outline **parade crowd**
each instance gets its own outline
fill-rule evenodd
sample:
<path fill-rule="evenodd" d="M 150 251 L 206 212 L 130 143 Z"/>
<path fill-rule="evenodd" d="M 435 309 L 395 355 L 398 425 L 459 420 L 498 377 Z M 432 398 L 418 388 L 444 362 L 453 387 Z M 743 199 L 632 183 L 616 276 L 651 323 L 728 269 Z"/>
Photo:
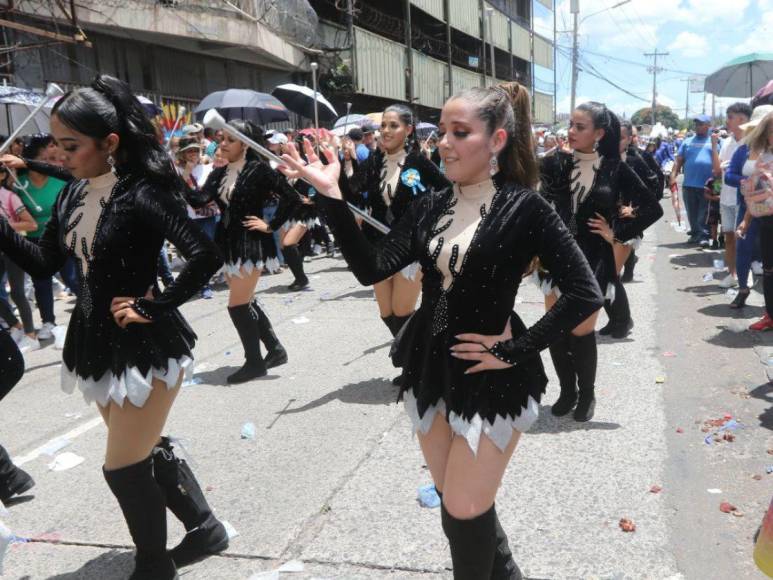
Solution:
<path fill-rule="evenodd" d="M 193 368 L 196 335 L 177 309 L 191 298 L 211 299 L 216 290 L 227 287 L 229 316 L 244 349 L 244 365 L 227 378 L 233 385 L 259 380 L 292 358 L 255 296 L 260 277 L 289 269 L 293 277 L 287 292 L 313 291 L 303 263 L 315 255 L 342 256 L 359 283 L 373 287 L 378 314 L 393 338 L 396 396 L 403 400 L 441 501 L 441 525 L 449 542 L 455 579 L 523 578 L 496 513 L 495 500 L 500 481 L 520 439 L 537 420 L 548 380 L 539 353 L 548 349 L 561 391 L 549 410 L 583 424 L 594 417 L 598 367 L 597 334 L 625 340 L 635 329 L 625 285 L 633 279 L 637 247 L 669 202 L 695 248 L 724 250 L 723 288 L 739 287 L 728 308 L 743 308 L 758 275 L 767 311 L 749 330 L 773 330 L 773 206 L 773 104 L 737 102 L 726 109 L 726 125 L 715 128 L 707 115 L 695 115 L 689 131 L 648 135 L 597 101 L 577 106 L 565 131 L 536 130 L 531 123 L 528 91 L 517 83 L 465 90 L 446 101 L 436 132 L 419 138 L 414 110 L 400 103 L 385 108 L 380 125 L 365 121 L 337 132 L 320 129 L 265 130 L 246 120 L 233 120 L 219 130 L 190 122 L 178 135 L 166 136 L 123 82 L 101 75 L 91 86 L 70 91 L 52 108 L 50 134 L 29 135 L 14 142 L 0 161 L 0 400 L 22 377 L 25 356 L 52 341 L 63 350 L 62 388 L 97 404 L 109 431 L 103 474 L 121 509 L 137 549 L 132 580 L 178 578 L 177 570 L 228 548 L 228 533 L 214 515 L 189 465 L 176 455 L 163 427 L 184 375 Z M 28 492 L 35 483 L 0 446 L 0 501 Z M 535 283 L 544 293 L 545 315 L 528 329 L 513 308 L 520 283 Z M 166 551 L 166 508 L 181 520 L 188 532 L 180 545 Z M 70 320 L 56 320 L 54 301 L 76 299 Z M 281 158 L 281 164 L 247 145 L 245 136 Z M 597 324 L 602 308 L 608 322 Z"/>

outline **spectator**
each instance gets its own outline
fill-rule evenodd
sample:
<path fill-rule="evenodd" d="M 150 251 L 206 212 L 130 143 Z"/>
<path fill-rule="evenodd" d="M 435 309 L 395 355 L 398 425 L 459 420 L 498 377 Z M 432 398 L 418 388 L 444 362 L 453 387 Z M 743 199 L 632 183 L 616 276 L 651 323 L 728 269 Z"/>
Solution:
<path fill-rule="evenodd" d="M 12 261 L 0 253 L 0 281 L 7 272 L 11 293 L 11 297 L 18 309 L 22 322 L 17 319 L 7 302 L 0 300 L 0 315 L 6 322 L 10 328 L 10 333 L 22 353 L 40 348 L 40 344 L 36 338 L 31 307 L 25 295 L 25 272 Z M 7 168 L 0 164 L 0 217 L 6 219 L 14 231 L 21 233 L 37 229 L 37 224 L 24 205 L 19 197 L 11 190 L 12 186 Z"/>
<path fill-rule="evenodd" d="M 197 190 L 202 187 L 213 168 L 212 164 L 201 164 L 201 145 L 192 137 L 181 139 L 179 148 L 176 157 L 178 170 L 189 187 Z M 213 201 L 208 204 L 195 210 L 189 207 L 188 211 L 189 215 L 206 234 L 210 239 L 214 240 L 217 224 L 220 218 L 220 212 L 216 203 Z M 200 296 L 205 299 L 213 299 L 213 290 L 208 282 L 200 291 Z"/>
<path fill-rule="evenodd" d="M 38 134 L 31 137 L 23 150 L 23 163 L 30 164 L 30 168 L 19 172 L 19 180 L 25 186 L 29 196 L 23 194 L 22 199 L 29 212 L 36 221 L 37 228 L 28 232 L 27 237 L 30 241 L 37 243 L 41 236 L 47 223 L 51 217 L 53 207 L 58 195 L 67 183 L 34 170 L 34 162 L 48 163 L 51 159 L 53 138 L 46 134 Z M 35 298 L 43 324 L 38 334 L 38 338 L 45 340 L 53 337 L 53 330 L 56 325 L 55 321 L 52 276 L 40 278 L 32 278 L 35 291 Z"/>
<path fill-rule="evenodd" d="M 738 205 L 736 236 L 736 266 L 739 291 L 730 305 L 733 308 L 743 308 L 750 293 L 748 282 L 752 261 L 756 251 L 757 240 L 760 235 L 760 219 L 753 218 L 747 210 L 745 201 L 739 189 L 737 195 Z M 742 144 L 738 148 L 734 154 L 724 176 L 725 183 L 733 187 L 740 188 L 742 181 L 752 175 L 757 161 L 765 151 L 756 150 L 750 145 L 750 141 L 758 126 L 773 113 L 773 106 L 760 106 L 754 110 L 750 121 L 740 126 L 746 135 Z M 757 139 L 758 147 L 761 140 Z"/>
<path fill-rule="evenodd" d="M 671 173 L 670 184 L 672 188 L 676 185 L 676 181 L 681 169 L 684 168 L 683 197 L 690 228 L 688 234 L 690 243 L 698 243 L 703 247 L 708 247 L 710 234 L 706 222 L 708 202 L 704 195 L 704 185 L 713 174 L 712 144 L 709 134 L 712 119 L 707 115 L 699 115 L 693 119 L 695 135 L 686 139 L 679 148 L 674 166 Z"/>
<path fill-rule="evenodd" d="M 727 184 L 723 181 L 720 197 L 720 217 L 725 246 L 724 253 L 728 274 L 719 284 L 724 288 L 729 288 L 735 285 L 736 267 L 736 241 L 735 232 L 738 215 L 737 188 Z M 740 145 L 743 138 L 743 131 L 740 126 L 749 121 L 752 111 L 750 106 L 742 102 L 738 102 L 728 107 L 726 112 L 729 135 L 722 143 L 719 154 L 719 158 L 722 171 L 726 172 L 734 154 Z"/>
<path fill-rule="evenodd" d="M 204 140 L 204 126 L 198 123 L 194 123 L 192 124 L 184 126 L 182 132 L 182 138 L 193 138 L 200 144 L 202 144 Z"/>
<path fill-rule="evenodd" d="M 355 127 L 348 132 L 348 136 L 354 146 L 356 154 L 356 159 L 358 163 L 362 163 L 367 160 L 371 152 L 368 146 L 365 145 L 365 133 L 362 129 Z"/>
<path fill-rule="evenodd" d="M 374 152 L 376 150 L 377 144 L 374 127 L 370 125 L 366 125 L 366 126 L 362 128 L 363 136 L 362 143 L 370 152 Z"/>

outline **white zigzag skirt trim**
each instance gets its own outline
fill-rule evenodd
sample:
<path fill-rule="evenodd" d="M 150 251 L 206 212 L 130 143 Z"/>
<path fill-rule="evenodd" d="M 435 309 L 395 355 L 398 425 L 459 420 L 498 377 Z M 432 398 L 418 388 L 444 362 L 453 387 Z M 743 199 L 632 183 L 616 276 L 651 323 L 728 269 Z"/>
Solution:
<path fill-rule="evenodd" d="M 421 268 L 420 263 L 416 261 L 402 269 L 399 273 L 402 276 L 406 279 L 413 281 L 415 280 L 417 275 Z"/>
<path fill-rule="evenodd" d="M 247 260 L 243 262 L 240 258 L 236 263 L 229 262 L 224 264 L 223 269 L 226 275 L 233 277 L 242 278 L 246 275 L 249 276 L 255 270 L 262 270 L 264 265 L 269 272 L 274 273 L 281 271 L 281 264 L 277 258 L 270 258 L 266 261 L 260 260 L 256 263 L 251 260 Z"/>
<path fill-rule="evenodd" d="M 167 370 L 152 368 L 144 375 L 135 367 L 127 368 L 119 377 L 107 371 L 100 379 L 80 377 L 75 371 L 69 370 L 64 362 L 61 367 L 61 387 L 64 392 L 71 394 L 78 388 L 87 403 L 95 402 L 105 409 L 111 400 L 122 407 L 127 398 L 132 405 L 139 407 L 143 407 L 151 393 L 153 379 L 158 379 L 166 383 L 168 389 L 175 388 L 180 380 L 180 373 L 184 372 L 183 381 L 188 380 L 193 372 L 193 359 L 187 356 L 183 356 L 178 359 L 168 358 Z"/>
<path fill-rule="evenodd" d="M 540 279 L 538 272 L 535 271 L 532 275 L 532 282 L 539 288 L 543 295 L 547 296 L 554 294 L 556 298 L 560 298 L 561 292 L 559 288 L 553 284 L 552 278 L 548 277 L 544 279 Z M 609 300 L 612 304 L 615 300 L 616 294 L 616 290 L 613 283 L 608 283 L 606 289 L 604 299 Z"/>
<path fill-rule="evenodd" d="M 514 430 L 523 433 L 528 431 L 539 417 L 539 404 L 529 395 L 527 406 L 521 410 L 521 414 L 517 417 L 497 415 L 493 424 L 483 419 L 477 414 L 469 421 L 451 412 L 449 416 L 449 425 L 455 434 L 464 437 L 474 455 L 476 456 L 482 434 L 488 437 L 500 451 L 504 452 L 511 440 Z M 406 412 L 411 420 L 414 434 L 420 431 L 424 434 L 428 433 L 431 428 L 437 414 L 446 415 L 446 405 L 442 399 L 435 405 L 428 408 L 423 417 L 419 416 L 416 398 L 411 389 L 404 392 L 404 404 Z"/>

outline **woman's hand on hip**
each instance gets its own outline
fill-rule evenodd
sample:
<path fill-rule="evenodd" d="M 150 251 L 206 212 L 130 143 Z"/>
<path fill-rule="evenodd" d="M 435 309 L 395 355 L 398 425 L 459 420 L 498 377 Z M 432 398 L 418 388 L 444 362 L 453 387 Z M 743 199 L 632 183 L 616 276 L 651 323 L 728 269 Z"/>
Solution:
<path fill-rule="evenodd" d="M 504 330 L 500 335 L 483 335 L 472 333 L 458 334 L 455 338 L 461 342 L 451 347 L 451 356 L 463 360 L 474 361 L 478 363 L 465 370 L 465 374 L 472 374 L 484 371 L 506 369 L 514 366 L 495 357 L 490 351 L 495 344 L 503 341 L 512 339 L 512 331 L 509 317 Z"/>
<path fill-rule="evenodd" d="M 111 312 L 117 325 L 124 329 L 130 324 L 134 323 L 147 324 L 152 321 L 140 315 L 134 308 L 135 298 L 131 297 L 116 297 L 112 300 L 111 307 Z"/>
<path fill-rule="evenodd" d="M 327 160 L 327 164 L 323 164 L 310 142 L 304 138 L 303 142 L 304 152 L 308 161 L 307 163 L 302 159 L 295 145 L 291 143 L 288 147 L 289 153 L 282 155 L 283 163 L 277 169 L 289 178 L 299 178 L 311 184 L 320 194 L 333 199 L 342 199 L 342 195 L 338 185 L 341 167 L 340 162 L 334 150 L 328 145 L 320 145 L 320 150 Z"/>
<path fill-rule="evenodd" d="M 242 222 L 242 225 L 249 230 L 262 232 L 267 234 L 272 233 L 270 228 L 268 224 L 262 219 L 261 219 L 256 216 L 245 216 L 245 218 Z"/>

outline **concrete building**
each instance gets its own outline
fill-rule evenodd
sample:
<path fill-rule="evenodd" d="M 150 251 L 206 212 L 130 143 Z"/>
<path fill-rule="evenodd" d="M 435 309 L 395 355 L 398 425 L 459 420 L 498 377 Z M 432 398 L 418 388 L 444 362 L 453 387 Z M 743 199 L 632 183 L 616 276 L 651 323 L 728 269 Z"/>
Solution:
<path fill-rule="evenodd" d="M 534 32 L 534 0 L 396 0 L 392 1 L 360 0 L 351 12 L 352 3 L 345 0 L 309 0 L 320 20 L 320 34 L 327 59 L 328 75 L 322 87 L 331 87 L 338 109 L 345 111 L 344 101 L 350 102 L 354 111 L 379 111 L 387 104 L 397 101 L 414 103 L 424 120 L 436 120 L 443 103 L 450 95 L 462 89 L 516 79 L 532 89 L 535 122 L 552 123 L 554 118 L 554 95 L 534 90 L 535 66 L 554 69 L 554 49 L 552 41 Z M 545 8 L 553 9 L 553 0 L 536 0 Z"/>
<path fill-rule="evenodd" d="M 53 2 L 38 0 L 9 0 L 0 22 L 6 45 L 19 45 L 8 66 L 0 70 L 11 84 L 39 88 L 50 82 L 72 85 L 86 84 L 98 72 L 111 74 L 129 82 L 134 90 L 157 101 L 198 102 L 206 93 L 227 88 L 249 88 L 267 92 L 278 84 L 306 79 L 314 50 L 303 43 L 316 44 L 317 16 L 304 0 L 283 0 L 280 4 L 270 0 L 81 0 L 77 2 Z M 292 15 L 276 7 L 293 8 Z"/>

